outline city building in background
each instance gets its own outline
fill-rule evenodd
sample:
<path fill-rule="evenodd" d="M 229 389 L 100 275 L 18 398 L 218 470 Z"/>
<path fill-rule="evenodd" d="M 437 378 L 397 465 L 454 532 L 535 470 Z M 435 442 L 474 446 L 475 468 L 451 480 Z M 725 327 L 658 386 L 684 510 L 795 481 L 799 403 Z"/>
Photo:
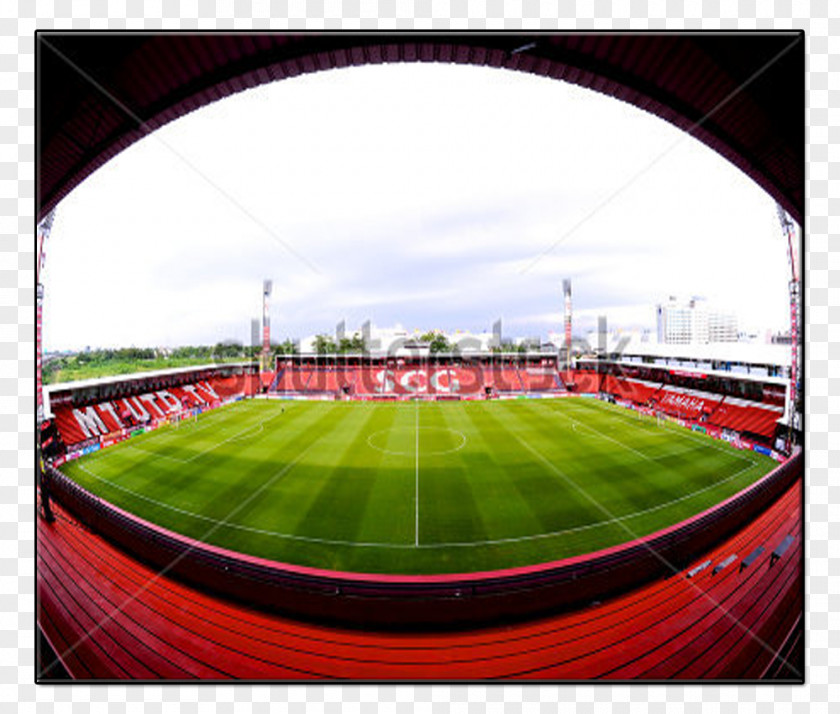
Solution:
<path fill-rule="evenodd" d="M 656 306 L 657 324 L 657 339 L 660 344 L 705 344 L 738 341 L 738 325 L 736 316 L 730 312 L 711 307 L 704 298 L 694 297 L 683 301 L 672 295 L 667 302 Z"/>

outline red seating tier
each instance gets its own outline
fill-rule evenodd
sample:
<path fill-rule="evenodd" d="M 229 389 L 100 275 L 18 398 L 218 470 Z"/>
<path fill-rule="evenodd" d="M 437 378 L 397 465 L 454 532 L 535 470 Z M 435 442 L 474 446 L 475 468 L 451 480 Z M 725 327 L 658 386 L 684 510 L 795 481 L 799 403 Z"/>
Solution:
<path fill-rule="evenodd" d="M 558 390 L 558 386 L 556 378 L 558 374 L 556 370 L 545 368 L 537 368 L 533 369 L 520 367 L 518 371 L 523 386 L 526 391 L 541 392 Z"/>
<path fill-rule="evenodd" d="M 73 408 L 72 403 L 54 406 L 55 420 L 64 443 L 70 445 L 98 436 L 139 425 L 145 421 L 168 418 L 172 414 L 187 408 L 217 404 L 222 400 L 250 393 L 256 385 L 247 377 L 233 376 L 198 381 L 194 384 L 155 390 L 129 397 L 115 399 Z"/>
<path fill-rule="evenodd" d="M 575 391 L 579 393 L 597 393 L 599 390 L 599 385 L 601 378 L 599 374 L 593 371 L 585 370 L 576 370 L 571 373 L 571 378 L 575 386 Z"/>
<path fill-rule="evenodd" d="M 657 408 L 668 413 L 681 418 L 691 420 L 698 420 L 704 415 L 711 415 L 721 402 L 722 397 L 711 394 L 703 394 L 696 392 L 684 392 L 664 387 L 653 397 Z"/>
<path fill-rule="evenodd" d="M 761 435 L 771 439 L 774 435 L 777 421 L 783 416 L 784 408 L 765 404 L 747 405 L 741 402 L 735 403 L 726 398 L 709 419 L 710 424 L 740 432 L 748 432 Z"/>
<path fill-rule="evenodd" d="M 479 395 L 487 385 L 498 391 L 556 391 L 562 388 L 562 383 L 558 384 L 558 372 L 548 368 L 529 370 L 511 365 L 487 367 L 473 366 L 421 366 L 326 367 L 286 366 L 280 374 L 275 388 L 278 393 L 335 393 L 347 386 L 351 395 L 380 395 L 403 396 L 414 394 L 443 395 Z"/>
<path fill-rule="evenodd" d="M 765 552 L 743 571 L 736 562 L 715 575 L 710 566 L 690 580 L 683 571 L 601 604 L 529 622 L 465 631 L 409 633 L 352 630 L 304 623 L 250 609 L 190 588 L 132 559 L 58 509 L 58 519 L 52 526 L 38 518 L 38 623 L 68 671 L 76 678 L 354 678 L 358 679 L 601 678 L 686 678 L 759 676 L 778 665 L 775 653 L 800 621 L 802 570 L 800 537 L 777 564 L 770 566 L 770 553 L 787 534 L 801 535 L 801 480 L 797 482 L 763 514 L 703 557 L 717 564 L 732 553 L 741 559 L 761 545 Z M 789 677 L 802 676 L 789 668 L 784 673 Z"/>
<path fill-rule="evenodd" d="M 754 402 L 706 393 L 695 390 L 681 390 L 663 385 L 659 386 L 630 378 L 607 375 L 600 377 L 593 371 L 578 370 L 571 374 L 578 393 L 591 393 L 605 391 L 621 399 L 625 399 L 644 405 L 651 403 L 654 407 L 674 416 L 693 421 L 701 420 L 705 416 L 705 423 L 743 433 L 747 432 L 770 438 L 774 436 L 777 422 L 784 414 L 784 407 L 766 403 Z"/>
<path fill-rule="evenodd" d="M 659 390 L 661 385 L 648 383 L 629 378 L 620 378 L 612 375 L 608 375 L 604 378 L 605 390 L 618 398 L 629 400 L 641 404 L 647 404 L 650 400 Z"/>

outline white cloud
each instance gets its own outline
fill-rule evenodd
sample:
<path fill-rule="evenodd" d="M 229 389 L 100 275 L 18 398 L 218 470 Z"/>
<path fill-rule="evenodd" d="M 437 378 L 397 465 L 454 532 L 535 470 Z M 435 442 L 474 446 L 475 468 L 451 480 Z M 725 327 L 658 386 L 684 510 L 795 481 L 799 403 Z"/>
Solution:
<path fill-rule="evenodd" d="M 732 308 L 754 323 L 783 329 L 787 317 L 785 248 L 770 199 L 723 159 L 673 127 L 623 103 L 560 82 L 499 70 L 455 66 L 389 65 L 330 71 L 250 90 L 193 113 L 135 144 L 96 173 L 60 205 L 47 260 L 46 349 L 101 345 L 213 342 L 226 336 L 248 341 L 250 319 L 259 315 L 261 279 L 274 279 L 272 326 L 278 338 L 331 330 L 342 317 L 354 326 L 369 318 L 381 325 L 483 329 L 499 316 L 529 334 L 552 326 L 541 316 L 557 314 L 562 277 L 572 277 L 578 315 L 610 308 L 612 324 L 674 292 L 702 294 Z"/>

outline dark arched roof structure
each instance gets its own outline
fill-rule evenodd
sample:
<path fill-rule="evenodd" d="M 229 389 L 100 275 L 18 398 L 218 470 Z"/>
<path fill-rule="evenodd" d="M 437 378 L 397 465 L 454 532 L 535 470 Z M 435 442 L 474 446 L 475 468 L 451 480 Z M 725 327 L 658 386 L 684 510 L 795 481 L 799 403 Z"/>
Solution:
<path fill-rule="evenodd" d="M 38 214 L 39 220 L 88 175 L 145 134 L 204 105 L 250 87 L 314 71 L 385 62 L 434 62 L 482 65 L 526 72 L 567 81 L 636 105 L 693 134 L 755 180 L 801 224 L 804 211 L 804 34 L 797 32 L 750 34 L 509 34 L 402 33 L 208 34 L 66 34 L 41 32 L 36 41 L 38 104 Z"/>

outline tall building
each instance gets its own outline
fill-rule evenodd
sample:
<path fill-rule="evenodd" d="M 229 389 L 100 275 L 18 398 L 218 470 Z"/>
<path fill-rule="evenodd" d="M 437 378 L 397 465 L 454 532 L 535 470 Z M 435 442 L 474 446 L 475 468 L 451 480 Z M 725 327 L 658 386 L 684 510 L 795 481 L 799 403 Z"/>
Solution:
<path fill-rule="evenodd" d="M 730 312 L 711 308 L 703 298 L 693 297 L 688 300 L 679 300 L 674 296 L 670 296 L 667 303 L 657 305 L 657 339 L 660 344 L 704 344 L 726 342 L 736 342 L 738 338 L 738 329 L 736 316 Z"/>
<path fill-rule="evenodd" d="M 731 342 L 738 342 L 739 334 L 737 319 L 734 314 L 730 313 L 709 311 L 708 328 L 709 337 L 708 342 L 712 343 Z"/>
<path fill-rule="evenodd" d="M 692 320 L 693 303 L 680 303 L 675 296 L 671 296 L 667 303 L 657 305 L 657 338 L 659 343 L 668 344 L 691 344 L 694 332 Z"/>

